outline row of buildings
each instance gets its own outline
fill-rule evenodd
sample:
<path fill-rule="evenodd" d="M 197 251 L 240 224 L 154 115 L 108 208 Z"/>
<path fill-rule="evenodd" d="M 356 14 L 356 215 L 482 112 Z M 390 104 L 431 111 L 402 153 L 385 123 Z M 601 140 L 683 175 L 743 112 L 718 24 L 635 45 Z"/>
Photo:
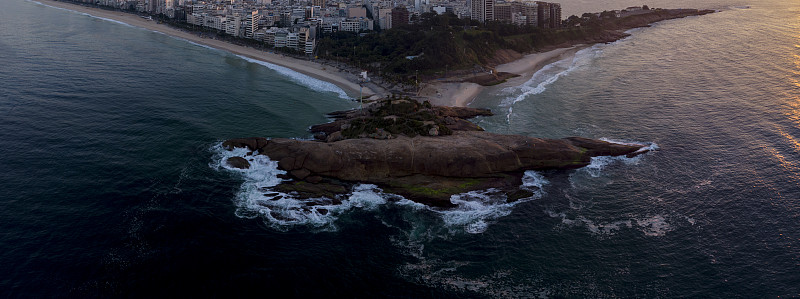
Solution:
<path fill-rule="evenodd" d="M 561 5 L 558 3 L 551 3 L 540 1 L 531 1 L 527 0 L 519 1 L 496 2 L 493 0 L 473 0 L 472 5 L 472 18 L 483 22 L 492 20 L 499 21 L 521 25 L 527 25 L 545 28 L 561 28 Z"/>
<path fill-rule="evenodd" d="M 214 29 L 229 35 L 262 41 L 274 47 L 292 48 L 310 55 L 314 52 L 316 41 L 320 34 L 341 31 L 360 32 L 378 29 L 387 29 L 407 24 L 417 15 L 427 12 L 434 12 L 439 14 L 452 13 L 461 18 L 471 18 L 481 22 L 496 21 L 547 28 L 559 28 L 561 23 L 561 4 L 524 0 L 331 0 L 118 0 L 75 0 L 77 1 L 164 16 L 196 26 Z"/>

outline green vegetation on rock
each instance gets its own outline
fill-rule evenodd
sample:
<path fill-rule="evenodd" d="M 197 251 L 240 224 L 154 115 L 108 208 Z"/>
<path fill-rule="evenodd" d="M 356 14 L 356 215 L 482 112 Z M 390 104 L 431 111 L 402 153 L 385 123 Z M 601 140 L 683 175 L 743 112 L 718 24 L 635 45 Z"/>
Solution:
<path fill-rule="evenodd" d="M 363 138 L 382 139 L 392 139 L 402 135 L 407 137 L 424 136 L 443 136 L 452 135 L 454 131 L 484 131 L 480 127 L 466 120 L 478 116 L 492 116 L 491 110 L 478 108 L 433 106 L 427 101 L 419 102 L 410 98 L 393 95 L 384 99 L 378 100 L 363 109 L 331 112 L 327 115 L 335 120 L 329 123 L 314 125 L 309 129 L 316 139 L 328 142 L 334 142 L 347 139 Z"/>

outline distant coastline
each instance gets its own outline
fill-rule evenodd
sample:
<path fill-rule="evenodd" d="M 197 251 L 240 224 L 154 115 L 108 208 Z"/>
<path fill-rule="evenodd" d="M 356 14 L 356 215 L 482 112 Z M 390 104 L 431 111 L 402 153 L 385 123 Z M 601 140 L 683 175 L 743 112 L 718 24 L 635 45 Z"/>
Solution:
<path fill-rule="evenodd" d="M 119 22 L 132 26 L 149 30 L 194 43 L 274 65 L 285 67 L 302 74 L 331 83 L 344 90 L 346 94 L 354 98 L 360 97 L 374 99 L 381 98 L 394 93 L 403 93 L 419 99 L 429 100 L 433 105 L 444 106 L 467 107 L 483 90 L 486 83 L 474 83 L 475 76 L 459 75 L 420 82 L 419 87 L 397 86 L 383 86 L 375 80 L 363 87 L 359 85 L 358 69 L 351 66 L 333 66 L 309 60 L 305 60 L 202 36 L 199 32 L 194 32 L 170 26 L 132 13 L 102 9 L 70 2 L 51 0 L 31 0 L 44 5 L 64 9 Z M 597 43 L 612 42 L 628 36 L 623 30 L 616 30 L 615 33 L 582 43 L 578 42 L 566 43 L 543 49 L 539 52 L 523 55 L 515 52 L 509 57 L 498 60 L 499 65 L 488 65 L 494 72 L 477 76 L 497 82 L 488 85 L 505 83 L 505 78 L 523 76 L 528 77 L 548 64 L 573 56 L 579 50 Z M 639 20 L 639 23 L 626 24 L 627 29 L 645 26 L 668 18 Z M 684 17 L 688 15 L 677 15 L 669 18 Z M 709 13 L 700 10 L 698 14 Z"/>
<path fill-rule="evenodd" d="M 241 46 L 218 40 L 203 37 L 195 33 L 186 31 L 164 24 L 160 24 L 155 21 L 143 18 L 137 15 L 120 11 L 114 11 L 85 6 L 66 2 L 50 0 L 35 0 L 41 4 L 54 7 L 73 11 L 120 22 L 133 26 L 149 30 L 194 43 L 242 56 L 288 68 L 311 77 L 332 83 L 341 88 L 349 95 L 353 97 L 358 97 L 360 90 L 357 79 L 353 74 L 321 64 L 269 52 L 245 46 Z M 366 86 L 363 91 L 364 96 L 369 97 L 377 93 Z"/>
<path fill-rule="evenodd" d="M 355 98 L 360 94 L 357 75 L 345 70 L 310 61 L 264 51 L 249 47 L 237 45 L 223 41 L 203 37 L 195 33 L 172 27 L 166 24 L 160 24 L 155 21 L 143 18 L 135 14 L 119 11 L 114 11 L 81 5 L 69 2 L 50 0 L 35 0 L 41 4 L 120 22 L 136 27 L 142 28 L 201 45 L 272 64 L 285 67 L 303 74 L 334 84 L 342 89 L 349 95 Z M 484 89 L 479 84 L 467 82 L 440 82 L 433 81 L 422 83 L 418 96 L 429 99 L 434 105 L 465 107 Z M 509 67 L 517 75 L 522 75 L 536 71 L 557 58 L 570 53 L 573 47 L 555 49 L 550 51 L 530 54 L 516 61 L 505 64 L 500 68 Z M 365 98 L 376 95 L 381 98 L 389 93 L 385 90 L 375 90 L 365 86 L 362 91 Z"/>

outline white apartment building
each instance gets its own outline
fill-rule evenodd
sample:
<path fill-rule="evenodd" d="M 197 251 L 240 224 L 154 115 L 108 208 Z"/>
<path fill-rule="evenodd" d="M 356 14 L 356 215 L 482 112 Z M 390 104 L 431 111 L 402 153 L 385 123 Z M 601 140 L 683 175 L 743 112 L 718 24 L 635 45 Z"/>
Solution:
<path fill-rule="evenodd" d="M 226 29 L 226 24 L 227 20 L 225 16 L 210 16 L 205 18 L 205 26 L 211 28 L 221 31 L 225 31 L 227 28 Z"/>
<path fill-rule="evenodd" d="M 305 44 L 304 50 L 305 54 L 310 55 L 312 55 L 315 47 L 315 39 L 308 39 Z"/>
<path fill-rule="evenodd" d="M 294 49 L 298 49 L 299 39 L 298 34 L 294 33 L 288 33 L 286 39 L 286 47 Z"/>
<path fill-rule="evenodd" d="M 192 13 L 191 15 L 187 15 L 187 23 L 189 23 L 198 26 L 205 26 L 205 14 L 203 13 Z"/>
<path fill-rule="evenodd" d="M 284 29 L 280 29 L 275 33 L 274 38 L 274 47 L 277 48 L 286 47 L 287 45 L 289 32 L 288 31 Z"/>
<path fill-rule="evenodd" d="M 242 35 L 242 22 L 243 18 L 240 16 L 229 16 L 226 24 L 226 28 L 225 30 L 226 34 L 233 36 L 237 36 L 237 37 Z"/>

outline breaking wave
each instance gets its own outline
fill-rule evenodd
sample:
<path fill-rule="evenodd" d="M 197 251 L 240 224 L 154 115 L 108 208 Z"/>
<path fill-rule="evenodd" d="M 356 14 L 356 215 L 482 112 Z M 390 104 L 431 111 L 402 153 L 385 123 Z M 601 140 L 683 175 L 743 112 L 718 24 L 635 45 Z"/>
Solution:
<path fill-rule="evenodd" d="M 403 204 L 409 201 L 394 195 L 384 193 L 374 185 L 366 184 L 356 184 L 348 194 L 337 195 L 333 198 L 297 198 L 294 194 L 277 191 L 272 188 L 284 181 L 278 175 L 287 173 L 278 169 L 277 162 L 270 160 L 267 156 L 256 153 L 250 153 L 246 148 L 236 148 L 231 151 L 223 149 L 219 143 L 211 149 L 215 156 L 210 165 L 213 169 L 231 171 L 241 174 L 244 181 L 234 200 L 236 207 L 236 216 L 243 218 L 254 218 L 261 217 L 267 225 L 275 229 L 284 231 L 296 226 L 307 226 L 324 230 L 336 230 L 334 222 L 342 214 L 353 209 L 374 210 L 380 206 L 386 204 L 389 200 Z M 241 169 L 230 167 L 225 161 L 231 157 L 244 157 L 250 164 L 249 169 Z"/>
<path fill-rule="evenodd" d="M 458 230 L 462 229 L 468 233 L 475 234 L 485 232 L 490 224 L 497 219 L 509 215 L 512 211 L 514 206 L 520 203 L 540 198 L 544 195 L 543 186 L 549 183 L 540 173 L 533 171 L 528 171 L 524 174 L 522 189 L 532 192 L 532 196 L 515 201 L 509 203 L 506 195 L 498 190 L 494 189 L 467 192 L 467 193 L 453 195 L 450 200 L 457 207 L 444 210 L 433 210 L 440 215 L 446 227 Z"/>
<path fill-rule="evenodd" d="M 296 83 L 318 92 L 329 92 L 336 93 L 341 99 L 351 99 L 343 89 L 332 83 L 318 79 L 312 77 L 298 72 L 286 67 L 258 60 L 237 54 L 236 56 L 249 62 L 261 65 L 273 70 L 282 75 L 289 78 Z"/>
<path fill-rule="evenodd" d="M 329 92 L 336 93 L 341 99 L 351 99 L 344 90 L 332 83 L 314 78 L 310 76 L 294 71 L 289 68 L 239 55 L 232 54 L 249 62 L 259 64 L 275 71 L 281 75 L 289 78 L 296 83 L 318 92 Z M 64 8 L 56 7 L 32 0 L 26 0 L 26 1 L 53 8 L 72 12 L 98 19 L 148 31 L 161 34 L 205 48 L 222 52 L 229 53 L 230 52 L 219 49 L 167 34 L 162 32 L 139 27 L 120 21 L 112 19 L 96 16 L 86 13 Z"/>
<path fill-rule="evenodd" d="M 209 165 L 212 169 L 230 171 L 240 174 L 244 180 L 234 199 L 236 207 L 236 216 L 243 218 L 261 218 L 269 226 L 275 229 L 284 231 L 297 226 L 306 226 L 323 230 L 336 230 L 335 221 L 343 214 L 354 209 L 374 210 L 389 204 L 414 214 L 420 221 L 439 226 L 443 225 L 449 233 L 463 232 L 472 234 L 483 233 L 496 219 L 509 215 L 517 204 L 539 198 L 545 194 L 543 187 L 549 183 L 540 173 L 533 171 L 525 171 L 520 188 L 532 193 L 529 197 L 510 202 L 505 194 L 495 189 L 476 191 L 453 195 L 450 200 L 457 207 L 447 209 L 435 208 L 413 202 L 398 195 L 386 193 L 373 184 L 356 184 L 345 194 L 336 195 L 332 198 L 323 197 L 315 198 L 298 198 L 295 194 L 277 191 L 274 187 L 284 181 L 278 176 L 287 173 L 277 168 L 277 162 L 270 160 L 267 156 L 252 152 L 245 148 L 236 148 L 230 151 L 223 149 L 220 143 L 210 148 L 214 156 Z M 240 169 L 229 166 L 226 162 L 230 157 L 243 157 L 250 163 L 249 169 Z M 434 219 L 426 219 L 426 215 L 435 215 Z"/>
<path fill-rule="evenodd" d="M 140 28 L 121 21 L 96 16 L 86 13 L 64 8 L 53 6 L 36 1 L 32 0 L 26 0 L 26 1 L 44 6 L 57 9 L 71 12 L 83 15 L 102 20 L 119 24 L 124 25 L 129 27 Z"/>
<path fill-rule="evenodd" d="M 639 163 L 643 156 L 641 155 L 637 155 L 633 157 L 628 157 L 624 155 L 620 156 L 602 156 L 592 157 L 589 165 L 578 170 L 572 175 L 585 173 L 593 177 L 597 177 L 601 176 L 603 171 L 606 167 L 615 163 L 623 163 L 629 165 L 634 165 Z M 629 145 L 639 145 L 643 144 L 646 145 L 636 152 L 635 153 L 649 152 L 658 150 L 659 146 L 654 142 L 642 142 L 617 140 L 606 138 L 600 138 L 600 140 L 613 143 Z"/>
<path fill-rule="evenodd" d="M 500 107 L 508 107 L 507 116 L 510 120 L 510 116 L 513 112 L 513 105 L 545 91 L 547 87 L 555 82 L 560 78 L 567 75 L 575 70 L 588 64 L 601 54 L 603 48 L 607 45 L 599 44 L 579 50 L 574 56 L 547 65 L 533 74 L 529 80 L 519 86 L 509 87 L 502 90 L 502 92 L 510 95 L 501 101 Z"/>

